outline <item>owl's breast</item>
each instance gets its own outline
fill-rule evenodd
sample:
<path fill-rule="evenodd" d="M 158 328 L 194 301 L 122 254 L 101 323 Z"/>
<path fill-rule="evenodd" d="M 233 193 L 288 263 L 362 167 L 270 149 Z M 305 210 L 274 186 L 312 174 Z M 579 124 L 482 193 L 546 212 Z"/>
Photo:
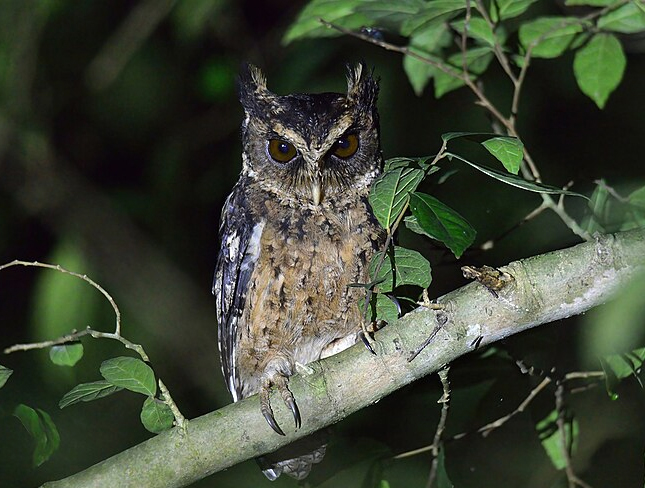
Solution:
<path fill-rule="evenodd" d="M 280 349 L 281 353 L 288 353 L 292 360 L 305 364 L 319 358 L 323 349 L 334 341 L 356 332 L 360 326 L 361 318 L 358 302 L 364 295 L 364 289 L 352 285 L 368 281 L 367 268 L 370 258 L 383 244 L 384 232 L 375 221 L 366 200 L 361 199 L 341 208 L 330 206 L 292 208 L 265 201 L 265 225 L 260 242 L 260 253 L 252 278 L 246 306 L 247 340 L 241 340 L 251 346 L 259 362 L 271 356 L 271 350 Z"/>

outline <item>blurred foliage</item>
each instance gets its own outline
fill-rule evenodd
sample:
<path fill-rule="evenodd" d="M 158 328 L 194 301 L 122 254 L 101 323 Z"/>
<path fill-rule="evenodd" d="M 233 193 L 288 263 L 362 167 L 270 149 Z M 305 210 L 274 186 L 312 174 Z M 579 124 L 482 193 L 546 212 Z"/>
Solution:
<path fill-rule="evenodd" d="M 373 35 L 421 49 L 431 43 L 447 56 L 454 56 L 449 33 L 464 28 L 458 22 L 437 31 L 413 31 L 418 19 L 409 20 L 405 31 L 395 31 L 404 18 L 385 15 L 382 28 L 372 21 L 376 1 L 317 2 L 202 0 L 162 1 L 2 0 L 0 12 L 0 262 L 23 259 L 53 262 L 92 277 L 109 291 L 122 308 L 124 335 L 145 345 L 156 373 L 164 379 L 184 414 L 193 418 L 230 402 L 217 364 L 216 323 L 210 285 L 216 252 L 219 210 L 241 167 L 238 133 L 242 112 L 235 95 L 235 73 L 244 60 L 264 68 L 271 88 L 278 93 L 344 90 L 344 63 L 365 59 L 381 78 L 380 107 L 384 156 L 424 156 L 438 152 L 442 134 L 452 131 L 491 132 L 490 121 L 466 90 L 440 79 L 438 101 L 426 87 L 436 73 L 398 55 L 349 37 L 294 40 L 308 28 L 328 37 L 336 33 L 317 24 L 318 15 L 356 29 L 369 26 Z M 561 187 L 574 180 L 574 190 L 592 196 L 591 204 L 571 199 L 570 212 L 586 222 L 588 232 L 620 230 L 627 218 L 643 223 L 643 155 L 645 90 L 645 40 L 637 11 L 604 17 L 598 36 L 555 59 L 534 59 L 525 84 L 517 124 L 547 183 Z M 514 360 L 559 374 L 584 368 L 600 369 L 596 354 L 623 353 L 633 363 L 611 400 L 604 388 L 590 388 L 567 399 L 580 435 L 574 461 L 577 474 L 593 486 L 642 487 L 642 447 L 645 436 L 644 397 L 637 378 L 642 368 L 628 353 L 642 346 L 642 282 L 637 283 L 618 301 L 578 319 L 532 331 L 456 361 L 451 370 L 452 400 L 445 438 L 472 431 L 513 411 L 536 385 L 535 378 L 520 372 Z M 121 346 L 108 341 L 88 341 L 83 358 L 72 368 L 52 365 L 46 350 L 2 356 L 0 373 L 7 381 L 0 391 L 0 487 L 34 486 L 67 476 L 151 436 L 139 421 L 141 396 L 123 393 L 59 410 L 58 401 L 78 383 L 95 381 L 102 360 L 125 354 Z M 434 377 L 419 381 L 340 423 L 326 457 L 302 486 L 425 486 L 431 460 L 428 453 L 397 460 L 392 455 L 431 444 L 440 411 L 441 386 Z M 564 477 L 554 467 L 535 433 L 535 425 L 553 410 L 552 390 L 546 390 L 528 409 L 485 437 L 473 433 L 445 443 L 445 468 L 451 482 L 460 487 L 557 487 Z M 88 325 L 110 331 L 115 319 L 109 305 L 85 283 L 51 271 L 13 268 L 0 273 L 0 346 L 46 339 Z M 510 188 L 462 165 L 447 178 L 428 178 L 418 187 L 455 210 L 478 231 L 476 245 L 502 235 L 541 202 L 538 195 Z M 489 251 L 466 250 L 458 265 L 450 252 L 401 226 L 399 244 L 417 249 L 433 264 L 432 297 L 464 284 L 458 266 L 504 263 L 578 242 L 555 215 L 544 213 L 497 241 Z M 526 18 L 587 15 L 589 8 L 576 2 L 495 1 L 496 16 L 510 19 L 510 29 L 497 35 L 517 46 L 534 34 L 517 29 Z M 34 442 L 12 413 L 22 403 L 58 427 L 60 447 L 47 462 L 33 469 Z M 254 462 L 250 461 L 202 480 L 194 486 L 269 486 Z M 509 105 L 509 82 L 483 49 L 476 73 L 490 100 Z M 616 40 L 627 62 L 618 88 L 580 83 L 579 72 L 613 63 L 621 70 Z M 480 161 L 486 149 L 464 148 L 466 159 Z M 473 22 L 482 50 L 491 33 Z M 270 486 L 298 486 L 284 476 Z M 561 44 L 543 46 L 545 58 Z M 434 2 L 401 2 L 417 8 Z M 639 8 L 634 1 L 622 8 Z"/>

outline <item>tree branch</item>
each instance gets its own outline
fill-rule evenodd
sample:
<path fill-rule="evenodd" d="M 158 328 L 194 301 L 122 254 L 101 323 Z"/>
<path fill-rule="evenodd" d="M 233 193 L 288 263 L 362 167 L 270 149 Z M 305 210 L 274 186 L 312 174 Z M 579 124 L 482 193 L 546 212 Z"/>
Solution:
<path fill-rule="evenodd" d="M 180 487 L 248 459 L 274 450 L 344 418 L 423 376 L 435 372 L 448 363 L 482 345 L 488 344 L 530 328 L 579 314 L 608 300 L 635 275 L 645 267 L 645 231 L 641 230 L 599 237 L 592 242 L 511 263 L 502 269 L 515 278 L 495 296 L 479 283 L 471 283 L 440 298 L 443 310 L 418 309 L 376 333 L 377 356 L 370 354 L 360 343 L 335 356 L 311 364 L 312 374 L 293 376 L 290 385 L 301 411 L 304 425 L 296 432 L 288 428 L 284 437 L 275 434 L 260 415 L 257 395 L 190 421 L 184 431 L 175 428 L 116 455 L 62 481 L 47 483 L 48 488 L 116 486 Z M 277 422 L 284 427 L 292 426 L 291 413 L 278 401 L 274 401 Z M 440 329 L 431 343 L 412 361 L 408 361 L 411 352 L 419 347 L 438 324 Z"/>

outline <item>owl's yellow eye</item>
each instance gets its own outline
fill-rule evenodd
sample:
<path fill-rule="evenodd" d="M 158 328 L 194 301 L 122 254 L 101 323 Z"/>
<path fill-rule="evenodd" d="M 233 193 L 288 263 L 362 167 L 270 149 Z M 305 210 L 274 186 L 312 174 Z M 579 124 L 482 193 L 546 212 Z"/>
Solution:
<path fill-rule="evenodd" d="M 343 159 L 348 158 L 354 155 L 358 149 L 359 145 L 359 140 L 357 135 L 353 134 L 346 134 L 341 137 L 336 141 L 332 147 L 332 153 L 336 156 Z"/>
<path fill-rule="evenodd" d="M 268 145 L 268 150 L 270 155 L 274 160 L 278 162 L 285 163 L 289 161 L 295 157 L 297 152 L 294 145 L 284 140 L 278 139 L 270 139 Z"/>

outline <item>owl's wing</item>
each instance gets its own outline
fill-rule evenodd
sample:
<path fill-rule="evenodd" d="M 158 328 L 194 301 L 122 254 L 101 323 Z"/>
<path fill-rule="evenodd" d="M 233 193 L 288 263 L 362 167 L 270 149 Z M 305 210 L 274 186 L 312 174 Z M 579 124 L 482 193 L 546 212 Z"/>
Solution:
<path fill-rule="evenodd" d="M 242 185 L 238 184 L 226 201 L 221 213 L 220 236 L 221 248 L 218 256 L 214 278 L 212 291 L 216 298 L 218 326 L 218 339 L 222 369 L 229 390 L 235 402 L 240 398 L 241 388 L 238 372 L 236 366 L 236 353 L 238 337 L 238 323 L 242 317 L 250 279 L 259 255 L 260 247 L 260 240 L 265 221 L 254 220 L 247 206 Z"/>

